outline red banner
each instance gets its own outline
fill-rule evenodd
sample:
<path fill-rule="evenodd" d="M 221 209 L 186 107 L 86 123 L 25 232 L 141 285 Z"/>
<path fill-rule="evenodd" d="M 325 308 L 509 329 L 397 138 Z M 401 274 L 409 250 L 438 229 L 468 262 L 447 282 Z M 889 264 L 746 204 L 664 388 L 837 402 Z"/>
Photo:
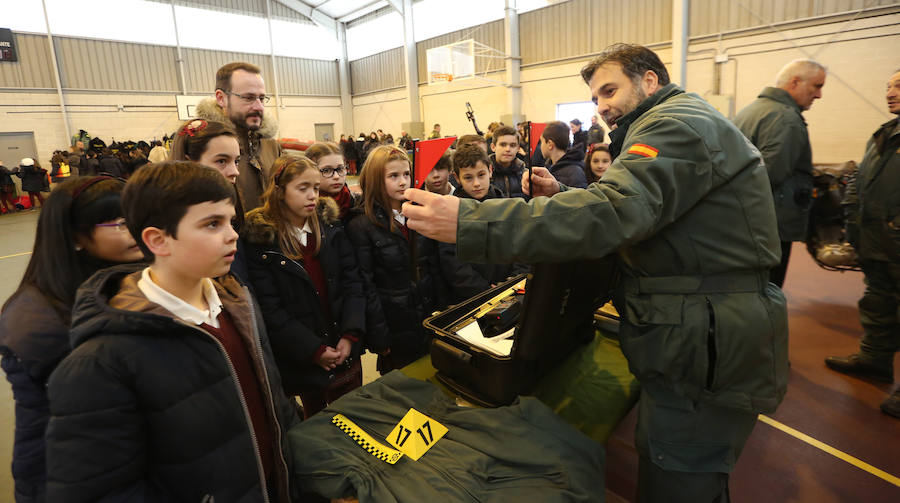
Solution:
<path fill-rule="evenodd" d="M 536 147 L 537 147 L 540 141 L 541 136 L 546 127 L 547 123 L 538 123 L 532 122 L 530 125 L 530 155 L 534 155 Z"/>
<path fill-rule="evenodd" d="M 444 153 L 456 139 L 456 137 L 447 137 L 438 139 L 419 141 L 415 144 L 414 160 L 415 164 L 414 171 L 414 188 L 419 188 L 427 176 Z"/>

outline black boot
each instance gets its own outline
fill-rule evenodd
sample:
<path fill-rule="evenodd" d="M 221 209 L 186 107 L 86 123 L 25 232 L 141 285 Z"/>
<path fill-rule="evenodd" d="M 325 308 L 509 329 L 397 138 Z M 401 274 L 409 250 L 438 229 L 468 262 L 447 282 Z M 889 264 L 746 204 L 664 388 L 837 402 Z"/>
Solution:
<path fill-rule="evenodd" d="M 826 365 L 833 370 L 847 374 L 860 376 L 869 378 L 880 382 L 893 383 L 893 370 L 892 365 L 882 367 L 861 359 L 859 354 L 855 354 L 845 357 L 840 357 L 832 356 L 825 359 Z"/>
<path fill-rule="evenodd" d="M 897 388 L 880 406 L 881 410 L 885 413 L 896 418 L 900 418 L 900 388 Z"/>

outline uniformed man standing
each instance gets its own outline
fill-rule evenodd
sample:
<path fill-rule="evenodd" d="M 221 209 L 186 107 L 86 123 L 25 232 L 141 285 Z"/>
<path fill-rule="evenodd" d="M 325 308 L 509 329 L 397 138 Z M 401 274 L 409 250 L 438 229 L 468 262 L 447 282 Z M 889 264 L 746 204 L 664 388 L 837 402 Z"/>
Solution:
<path fill-rule="evenodd" d="M 787 384 L 787 316 L 782 291 L 768 281 L 769 269 L 778 263 L 779 240 L 768 176 L 759 155 L 734 125 L 695 94 L 688 94 L 669 81 L 668 73 L 657 55 L 643 46 L 619 44 L 609 47 L 581 71 L 601 116 L 613 130 L 610 149 L 616 157 L 603 178 L 586 189 L 566 189 L 542 168 L 534 168 L 533 185 L 523 175 L 523 184 L 537 196 L 529 202 L 519 199 L 498 199 L 480 203 L 411 190 L 406 197 L 421 206 L 403 205 L 409 228 L 441 241 L 456 242 L 459 259 L 478 262 L 531 262 L 556 261 L 618 254 L 623 278 L 613 298 L 622 319 L 619 333 L 622 349 L 642 387 L 635 441 L 639 451 L 639 502 L 708 502 L 728 500 L 728 477 L 761 412 L 772 413 L 781 401 Z"/>
<path fill-rule="evenodd" d="M 865 276 L 866 289 L 859 303 L 860 317 L 864 332 L 858 353 L 845 357 L 828 357 L 825 361 L 828 367 L 840 372 L 867 377 L 879 381 L 893 383 L 893 358 L 900 348 L 900 196 L 900 119 L 895 118 L 880 127 L 868 142 L 864 156 L 854 180 L 849 184 L 843 204 L 847 221 L 847 238 L 856 250 Z M 890 113 L 900 116 L 900 69 L 889 80 L 887 88 L 887 102 Z M 881 411 L 900 419 L 900 387 L 881 404 Z"/>
<path fill-rule="evenodd" d="M 812 199 L 812 156 L 806 123 L 801 113 L 809 109 L 815 99 L 821 98 L 827 70 L 820 64 L 812 60 L 798 59 L 787 64 L 778 72 L 774 87 L 766 87 L 753 102 L 739 112 L 734 121 L 743 134 L 759 149 L 767 168 L 773 194 L 781 247 L 781 263 L 771 271 L 770 280 L 779 287 L 783 286 L 793 241 L 805 241 Z"/>

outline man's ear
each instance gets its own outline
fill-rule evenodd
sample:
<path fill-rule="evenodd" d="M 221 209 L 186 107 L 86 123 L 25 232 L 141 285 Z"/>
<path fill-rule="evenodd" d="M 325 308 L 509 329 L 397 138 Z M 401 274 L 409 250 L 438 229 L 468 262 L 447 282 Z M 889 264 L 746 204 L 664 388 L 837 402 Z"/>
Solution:
<path fill-rule="evenodd" d="M 654 94 L 659 88 L 659 77 L 655 72 L 651 70 L 647 70 L 641 79 L 641 83 L 642 89 L 647 96 Z"/>
<path fill-rule="evenodd" d="M 216 89 L 215 94 L 215 98 L 217 103 L 223 110 L 227 108 L 227 104 L 228 94 L 221 89 Z"/>
<path fill-rule="evenodd" d="M 150 251 L 156 256 L 167 256 L 171 255 L 169 234 L 163 230 L 155 227 L 145 227 L 141 233 L 141 239 Z"/>

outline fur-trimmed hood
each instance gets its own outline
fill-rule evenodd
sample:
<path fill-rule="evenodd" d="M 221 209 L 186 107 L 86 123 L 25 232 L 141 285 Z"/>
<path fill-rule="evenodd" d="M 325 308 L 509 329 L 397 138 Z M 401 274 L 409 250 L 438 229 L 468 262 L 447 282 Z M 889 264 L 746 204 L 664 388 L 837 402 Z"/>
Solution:
<path fill-rule="evenodd" d="M 196 108 L 196 112 L 198 117 L 206 120 L 226 123 L 234 128 L 239 129 L 231 120 L 227 118 L 223 110 L 214 98 L 208 98 L 201 101 Z M 278 133 L 278 122 L 268 113 L 264 113 L 262 122 L 260 127 L 256 132 L 263 138 L 276 138 Z"/>
<path fill-rule="evenodd" d="M 274 221 L 264 212 L 262 207 L 249 211 L 245 218 L 244 229 L 242 234 L 248 243 L 255 245 L 269 245 L 277 242 L 277 227 Z M 317 202 L 316 210 L 320 219 L 324 224 L 332 226 L 340 222 L 339 217 L 339 208 L 336 202 L 330 197 L 320 197 Z"/>

